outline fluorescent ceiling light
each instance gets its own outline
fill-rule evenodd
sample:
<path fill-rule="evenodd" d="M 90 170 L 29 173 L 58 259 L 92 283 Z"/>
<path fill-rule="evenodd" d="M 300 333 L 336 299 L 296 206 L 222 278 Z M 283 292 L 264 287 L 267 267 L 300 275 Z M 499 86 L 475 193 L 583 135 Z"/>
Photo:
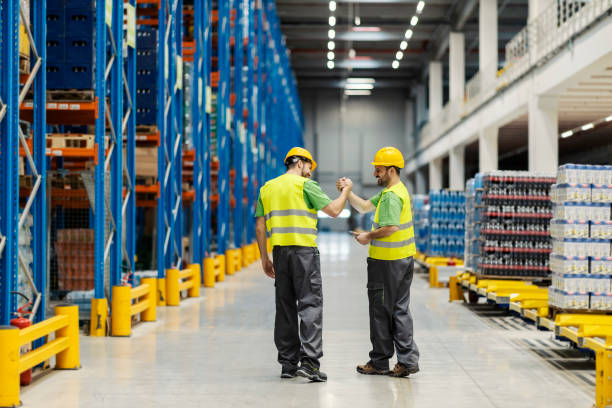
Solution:
<path fill-rule="evenodd" d="M 331 69 L 329 70 L 333 69 L 335 64 L 334 65 L 334 61 L 331 61 L 331 60 L 327 62 L 327 65 L 328 69 Z"/>
<path fill-rule="evenodd" d="M 418 16 L 414 15 L 416 16 L 413 16 L 410 22 L 411 26 L 416 26 L 419 20 Z"/>
<path fill-rule="evenodd" d="M 378 32 L 382 31 L 380 27 L 370 26 L 360 26 L 358 27 L 354 27 L 353 26 L 352 31 L 357 32 Z"/>
<path fill-rule="evenodd" d="M 409 30 L 406 30 L 405 34 L 405 38 L 407 39 L 411 39 L 413 35 L 413 33 L 412 29 L 407 29 Z"/>
<path fill-rule="evenodd" d="M 407 41 L 402 41 L 400 44 L 400 48 L 402 51 L 406 49 L 407 47 Z"/>
<path fill-rule="evenodd" d="M 610 116 L 609 116 L 604 120 L 607 122 L 608 122 L 612 121 L 612 115 Z"/>
<path fill-rule="evenodd" d="M 328 44 L 328 49 L 332 51 L 335 49 L 335 45 L 334 41 L 329 41 Z"/>
<path fill-rule="evenodd" d="M 349 58 L 354 59 L 356 56 L 356 51 L 354 49 L 350 49 L 348 54 L 349 56 Z"/>
<path fill-rule="evenodd" d="M 570 131 L 563 132 L 561 135 L 562 138 L 566 138 L 571 136 L 573 135 L 573 131 L 572 130 L 568 130 Z"/>
<path fill-rule="evenodd" d="M 353 84 L 347 83 L 345 86 L 346 89 L 355 90 L 371 90 L 375 87 L 374 86 L 373 84 Z"/>
<path fill-rule="evenodd" d="M 329 7 L 330 11 L 335 11 L 336 9 L 336 1 L 333 1 L 333 0 L 329 2 Z"/>
<path fill-rule="evenodd" d="M 329 51 L 327 54 L 328 61 L 329 60 L 334 60 L 335 56 L 334 52 L 333 51 Z"/>
<path fill-rule="evenodd" d="M 396 60 L 398 60 L 398 61 L 402 59 L 403 57 L 403 52 L 401 51 L 397 51 L 396 56 Z"/>
<path fill-rule="evenodd" d="M 328 36 L 330 39 L 334 39 L 336 34 L 334 29 L 330 29 L 328 32 Z"/>
<path fill-rule="evenodd" d="M 375 79 L 373 78 L 347 78 L 346 82 L 349 83 L 369 83 L 373 84 L 375 83 Z"/>
<path fill-rule="evenodd" d="M 417 13 L 421 14 L 425 6 L 425 2 L 421 0 L 417 5 L 417 10 L 416 8 Z"/>
<path fill-rule="evenodd" d="M 581 127 L 581 131 L 582 130 L 584 131 L 589 130 L 594 128 L 594 124 L 592 123 L 588 123 L 590 124 L 587 124 Z"/>
<path fill-rule="evenodd" d="M 361 21 L 359 16 L 355 16 L 355 20 L 354 18 L 355 24 L 356 26 L 360 26 L 361 22 Z"/>
<path fill-rule="evenodd" d="M 399 61 L 395 60 L 394 60 L 392 64 L 392 68 L 395 69 L 397 69 L 399 66 Z"/>
<path fill-rule="evenodd" d="M 348 96 L 367 96 L 371 95 L 371 91 L 369 90 L 345 90 L 344 94 Z"/>
<path fill-rule="evenodd" d="M 329 25 L 333 27 L 334 26 L 336 25 L 336 20 L 335 16 L 330 16 L 329 19 Z"/>

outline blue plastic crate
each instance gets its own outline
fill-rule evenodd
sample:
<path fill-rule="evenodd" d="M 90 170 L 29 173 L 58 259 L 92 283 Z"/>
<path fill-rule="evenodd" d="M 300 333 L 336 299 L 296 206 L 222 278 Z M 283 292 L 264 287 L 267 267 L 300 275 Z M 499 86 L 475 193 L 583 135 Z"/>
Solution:
<path fill-rule="evenodd" d="M 46 40 L 47 52 L 47 64 L 63 64 L 66 59 L 66 38 L 59 36 L 48 36 Z"/>
<path fill-rule="evenodd" d="M 158 54 L 157 49 L 141 49 L 137 48 L 137 67 L 143 67 L 152 68 L 157 67 L 158 63 Z"/>
<path fill-rule="evenodd" d="M 47 0 L 46 4 L 47 6 L 47 10 L 53 9 L 56 10 L 58 9 L 63 10 L 66 6 L 67 1 L 73 1 L 71 0 Z"/>
<path fill-rule="evenodd" d="M 137 75 L 136 79 L 137 89 L 152 88 L 152 85 L 157 84 L 158 76 L 158 71 L 155 66 L 153 69 L 144 67 L 139 67 L 137 70 Z"/>
<path fill-rule="evenodd" d="M 70 63 L 77 63 L 83 65 L 93 65 L 94 53 L 94 46 L 93 35 L 89 36 L 74 36 L 66 37 L 65 47 L 66 51 L 66 61 Z"/>
<path fill-rule="evenodd" d="M 94 81 L 92 64 L 87 64 L 69 63 L 64 66 L 64 82 L 69 85 L 66 89 L 94 89 Z"/>
<path fill-rule="evenodd" d="M 96 5 L 94 0 L 65 0 L 65 7 L 67 7 L 75 9 L 87 9 L 94 10 Z"/>
<path fill-rule="evenodd" d="M 158 110 L 144 107 L 138 107 L 136 114 L 136 123 L 139 125 L 155 125 L 157 122 L 157 111 Z"/>
<path fill-rule="evenodd" d="M 139 26 L 136 33 L 137 39 L 137 49 L 157 49 L 157 43 L 158 31 L 159 30 L 144 26 Z"/>
<path fill-rule="evenodd" d="M 64 64 L 51 64 L 48 60 L 46 67 L 46 80 L 47 88 L 52 90 L 59 89 L 64 89 L 64 74 L 63 76 L 64 68 Z"/>
<path fill-rule="evenodd" d="M 47 12 L 46 17 L 47 31 L 50 35 L 47 37 L 49 38 L 52 36 L 63 36 L 65 27 L 65 14 L 64 9 L 58 9 L 60 8 L 52 9 L 47 8 Z"/>
<path fill-rule="evenodd" d="M 69 8 L 65 10 L 65 14 L 66 36 L 79 36 L 84 35 L 86 38 L 93 37 L 95 25 L 95 15 L 92 8 Z"/>

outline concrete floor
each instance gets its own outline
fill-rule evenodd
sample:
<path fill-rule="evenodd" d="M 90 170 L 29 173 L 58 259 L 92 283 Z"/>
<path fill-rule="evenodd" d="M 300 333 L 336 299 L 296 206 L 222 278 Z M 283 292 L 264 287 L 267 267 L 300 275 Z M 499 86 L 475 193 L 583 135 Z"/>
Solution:
<path fill-rule="evenodd" d="M 212 289 L 204 290 L 201 299 L 184 301 L 180 307 L 159 309 L 159 322 L 136 326 L 131 338 L 81 338 L 82 370 L 50 373 L 23 390 L 21 397 L 25 407 L 264 407 L 437 407 L 524 407 L 587 408 L 594 402 L 594 364 L 553 339 L 550 333 L 536 331 L 517 318 L 504 315 L 485 305 L 468 307 L 458 302 L 448 304 L 448 290 L 428 288 L 425 279 L 416 276 L 412 288 L 412 310 L 415 317 L 415 338 L 421 351 L 421 372 L 409 379 L 358 375 L 355 366 L 368 360 L 369 342 L 365 263 L 366 251 L 345 234 L 322 234 L 319 239 L 324 284 L 324 353 L 322 368 L 329 376 L 328 383 L 312 384 L 299 379 L 281 381 L 273 342 L 274 300 L 273 281 L 265 276 L 258 265 L 251 266 Z"/>

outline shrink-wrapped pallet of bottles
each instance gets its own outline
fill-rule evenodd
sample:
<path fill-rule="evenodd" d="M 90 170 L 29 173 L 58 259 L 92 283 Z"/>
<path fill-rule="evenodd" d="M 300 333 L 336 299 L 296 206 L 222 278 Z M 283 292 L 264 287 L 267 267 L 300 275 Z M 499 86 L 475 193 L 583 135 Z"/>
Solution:
<path fill-rule="evenodd" d="M 465 229 L 465 244 L 464 265 L 473 271 L 477 271 L 479 262 L 482 243 L 480 238 L 482 203 L 482 195 L 483 191 L 482 184 L 482 175 L 478 174 L 474 178 L 467 181 L 466 186 Z"/>
<path fill-rule="evenodd" d="M 429 196 L 429 219 L 430 227 L 428 239 L 427 255 L 432 256 L 464 258 L 465 226 L 465 202 L 466 198 L 465 193 L 460 191 L 440 190 L 431 190 Z"/>
<path fill-rule="evenodd" d="M 413 221 L 415 237 L 415 242 L 418 252 L 422 253 L 426 253 L 428 244 L 429 222 L 429 214 L 428 195 L 412 195 L 413 215 Z"/>

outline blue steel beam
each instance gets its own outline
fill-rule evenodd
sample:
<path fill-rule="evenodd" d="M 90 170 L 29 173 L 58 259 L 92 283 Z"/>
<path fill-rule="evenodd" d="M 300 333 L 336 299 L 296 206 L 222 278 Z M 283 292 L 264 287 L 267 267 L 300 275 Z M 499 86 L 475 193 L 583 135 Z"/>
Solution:
<path fill-rule="evenodd" d="M 204 233 L 202 236 L 202 257 L 208 257 L 211 238 L 211 233 L 210 185 L 211 163 L 210 147 L 211 133 L 210 117 L 212 104 L 210 100 L 212 93 L 211 81 L 212 61 L 212 32 L 213 28 L 212 15 L 212 0 L 203 0 L 203 4 L 204 40 L 203 48 L 204 52 L 204 63 L 201 77 L 203 82 L 202 87 L 204 91 L 203 99 L 205 107 L 204 112 L 202 136 L 203 153 L 202 174 L 203 180 L 202 184 L 203 206 L 203 220 Z"/>
<path fill-rule="evenodd" d="M 244 226 L 243 181 L 243 152 L 246 142 L 246 130 L 244 122 L 243 113 L 244 105 L 243 101 L 244 93 L 244 74 L 243 70 L 244 64 L 244 43 L 246 24 L 245 26 L 244 0 L 234 0 L 236 15 L 234 27 L 234 91 L 236 100 L 234 112 L 233 153 L 233 167 L 236 175 L 234 182 L 234 191 L 235 205 L 233 213 L 233 228 L 234 248 L 239 249 L 244 245 Z"/>
<path fill-rule="evenodd" d="M 8 325 L 11 317 L 11 312 L 15 310 L 15 296 L 10 293 L 16 289 L 17 282 L 18 220 L 18 135 L 18 36 L 19 29 L 18 16 L 18 2 L 10 0 L 0 0 L 0 72 L 0 152 L 2 159 L 0 163 L 0 189 L 2 196 L 0 203 L 0 325 Z"/>
<path fill-rule="evenodd" d="M 183 213 L 182 190 L 182 175 L 183 161 L 182 157 L 183 137 L 183 65 L 182 54 L 183 32 L 183 0 L 177 0 L 173 18 L 174 28 L 174 54 L 173 75 L 176 85 L 176 91 L 174 95 L 173 112 L 174 120 L 172 132 L 174 139 L 174 154 L 173 158 L 174 174 L 174 206 L 168 216 L 172 219 L 173 225 L 173 229 L 175 256 L 172 267 L 182 268 L 183 252 Z"/>
<path fill-rule="evenodd" d="M 135 159 L 136 137 L 136 102 L 137 54 L 136 45 L 134 41 L 134 47 L 127 45 L 126 66 L 127 66 L 125 95 L 128 103 L 124 107 L 124 122 L 127 127 L 122 131 L 126 136 L 126 164 L 127 196 L 124 202 L 124 207 L 125 239 L 125 246 L 126 254 L 132 274 L 135 270 L 136 236 L 136 203 L 135 180 Z M 126 3 L 133 7 L 136 14 L 137 0 L 130 0 Z M 134 40 L 135 40 L 136 33 L 134 33 Z"/>
<path fill-rule="evenodd" d="M 245 8 L 246 17 L 248 42 L 247 55 L 247 83 L 246 87 L 247 95 L 247 111 L 246 152 L 246 173 L 251 181 L 247 183 L 247 188 L 246 192 L 247 198 L 246 217 L 245 221 L 246 229 L 246 240 L 247 244 L 252 243 L 255 238 L 255 204 L 256 196 L 255 187 L 252 181 L 256 180 L 256 172 L 254 166 L 255 159 L 253 146 L 256 142 L 255 126 L 256 120 L 257 105 L 256 101 L 257 91 L 255 88 L 254 73 L 255 67 L 255 57 L 257 50 L 255 39 L 255 15 L 254 11 L 255 4 L 255 0 L 246 0 Z"/>
<path fill-rule="evenodd" d="M 195 152 L 194 171 L 193 180 L 195 193 L 195 197 L 192 207 L 193 212 L 192 235 L 192 245 L 193 251 L 192 262 L 200 264 L 203 268 L 202 242 L 205 231 L 203 228 L 203 213 L 204 199 L 202 186 L 203 181 L 204 146 L 202 142 L 203 132 L 204 109 L 202 96 L 203 90 L 202 75 L 204 68 L 204 44 L 203 21 L 204 17 L 203 13 L 204 5 L 200 0 L 194 3 L 194 35 L 195 47 L 193 69 L 192 99 L 191 103 L 192 111 L 192 130 Z"/>

